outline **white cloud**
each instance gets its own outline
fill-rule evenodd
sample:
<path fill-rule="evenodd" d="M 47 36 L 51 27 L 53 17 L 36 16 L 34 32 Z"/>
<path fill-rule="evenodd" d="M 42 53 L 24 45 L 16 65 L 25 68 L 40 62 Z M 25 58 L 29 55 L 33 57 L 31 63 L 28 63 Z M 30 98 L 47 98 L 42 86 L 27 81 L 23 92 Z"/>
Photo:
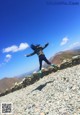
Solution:
<path fill-rule="evenodd" d="M 13 45 L 9 47 L 3 49 L 3 53 L 8 52 L 17 52 L 23 50 L 24 50 L 30 46 L 26 43 L 20 43 L 20 45 L 19 46 Z"/>
<path fill-rule="evenodd" d="M 74 43 L 69 46 L 69 48 L 73 48 L 80 47 L 80 42 L 76 42 Z"/>
<path fill-rule="evenodd" d="M 0 68 L 10 61 L 12 57 L 13 56 L 9 54 L 8 53 L 5 57 L 4 61 L 1 63 L 0 64 Z"/>
<path fill-rule="evenodd" d="M 17 52 L 15 51 L 19 48 L 18 47 L 14 45 L 3 49 L 3 52 Z"/>
<path fill-rule="evenodd" d="M 11 58 L 12 57 L 9 53 L 8 55 L 7 53 L 6 58 Z"/>
<path fill-rule="evenodd" d="M 9 62 L 12 57 L 12 55 L 8 54 L 7 54 L 5 58 L 4 62 Z"/>
<path fill-rule="evenodd" d="M 66 44 L 69 40 L 67 37 L 64 37 L 61 42 L 60 45 L 62 46 Z"/>
<path fill-rule="evenodd" d="M 24 50 L 30 46 L 26 43 L 21 43 L 18 49 L 20 52 L 20 50 Z"/>

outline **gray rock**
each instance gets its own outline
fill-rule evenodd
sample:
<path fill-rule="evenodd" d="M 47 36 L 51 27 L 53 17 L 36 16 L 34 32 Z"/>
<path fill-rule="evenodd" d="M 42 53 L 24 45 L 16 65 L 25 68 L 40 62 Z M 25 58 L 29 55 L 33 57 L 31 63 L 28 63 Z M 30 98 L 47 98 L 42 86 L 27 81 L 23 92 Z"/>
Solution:
<path fill-rule="evenodd" d="M 33 84 L 23 88 L 24 89 L 16 90 L 15 92 L 11 92 L 10 94 L 0 97 L 0 103 L 5 102 L 12 102 L 13 104 L 13 114 L 16 115 L 79 115 L 80 113 L 80 65 L 78 65 L 70 68 L 68 68 L 58 71 L 54 73 L 49 74 L 45 76 L 41 79 L 40 79 Z M 29 79 L 30 81 L 35 80 L 34 76 L 33 78 Z M 21 84 L 24 82 L 26 83 L 25 78 Z M 41 88 L 41 90 L 38 89 Z M 13 87 L 12 89 L 14 89 Z M 1 106 L 0 108 L 1 110 Z"/>

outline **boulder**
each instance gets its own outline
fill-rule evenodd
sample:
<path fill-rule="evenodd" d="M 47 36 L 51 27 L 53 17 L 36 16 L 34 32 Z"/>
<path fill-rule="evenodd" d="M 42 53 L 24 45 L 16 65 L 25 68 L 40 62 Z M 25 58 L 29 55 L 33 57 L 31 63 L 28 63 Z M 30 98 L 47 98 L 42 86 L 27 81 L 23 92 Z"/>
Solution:
<path fill-rule="evenodd" d="M 22 81 L 22 87 L 25 87 L 31 84 L 31 77 L 27 77 L 23 79 L 25 80 Z"/>
<path fill-rule="evenodd" d="M 72 61 L 67 61 L 63 63 L 61 63 L 60 68 L 60 69 L 64 69 L 68 67 L 71 67 L 72 65 Z"/>
<path fill-rule="evenodd" d="M 36 72 L 32 74 L 32 79 L 35 79 L 36 81 L 39 80 L 42 75 L 42 73 Z"/>
<path fill-rule="evenodd" d="M 80 64 L 80 55 L 76 55 L 78 56 L 73 56 L 72 59 L 72 64 L 75 65 Z"/>
<path fill-rule="evenodd" d="M 55 72 L 56 70 L 55 71 L 54 67 L 49 67 L 48 70 L 49 73 Z"/>
<path fill-rule="evenodd" d="M 42 68 L 41 72 L 42 70 L 42 76 L 40 77 L 43 77 L 49 74 L 49 70 L 45 68 Z"/>

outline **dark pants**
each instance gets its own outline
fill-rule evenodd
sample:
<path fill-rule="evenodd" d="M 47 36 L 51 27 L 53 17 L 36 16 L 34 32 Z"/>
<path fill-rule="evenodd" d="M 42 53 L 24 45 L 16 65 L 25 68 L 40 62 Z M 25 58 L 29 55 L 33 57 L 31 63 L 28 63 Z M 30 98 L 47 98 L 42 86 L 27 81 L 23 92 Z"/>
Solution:
<path fill-rule="evenodd" d="M 46 55 L 40 55 L 39 57 L 39 61 L 40 67 L 39 68 L 41 71 L 42 65 L 42 61 L 44 61 L 48 64 L 51 65 L 51 64 L 47 59 L 45 56 Z"/>

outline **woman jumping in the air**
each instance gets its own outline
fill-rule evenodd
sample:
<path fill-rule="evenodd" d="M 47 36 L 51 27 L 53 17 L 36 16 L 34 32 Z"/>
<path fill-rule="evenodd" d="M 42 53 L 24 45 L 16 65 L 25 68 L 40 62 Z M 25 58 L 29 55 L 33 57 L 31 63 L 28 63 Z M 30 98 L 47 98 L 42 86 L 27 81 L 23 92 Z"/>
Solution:
<path fill-rule="evenodd" d="M 56 65 L 52 64 L 50 64 L 52 63 L 48 61 L 43 52 L 43 48 L 44 50 L 49 44 L 48 42 L 47 45 L 46 43 L 44 47 L 42 47 L 39 45 L 35 45 L 31 44 L 31 48 L 32 48 L 34 52 L 28 55 L 26 55 L 26 57 L 33 56 L 31 55 L 37 54 L 39 58 L 39 62 L 40 66 L 39 69 L 41 73 L 42 63 L 43 59 L 47 64 L 52 65 L 54 67 L 58 67 Z"/>

